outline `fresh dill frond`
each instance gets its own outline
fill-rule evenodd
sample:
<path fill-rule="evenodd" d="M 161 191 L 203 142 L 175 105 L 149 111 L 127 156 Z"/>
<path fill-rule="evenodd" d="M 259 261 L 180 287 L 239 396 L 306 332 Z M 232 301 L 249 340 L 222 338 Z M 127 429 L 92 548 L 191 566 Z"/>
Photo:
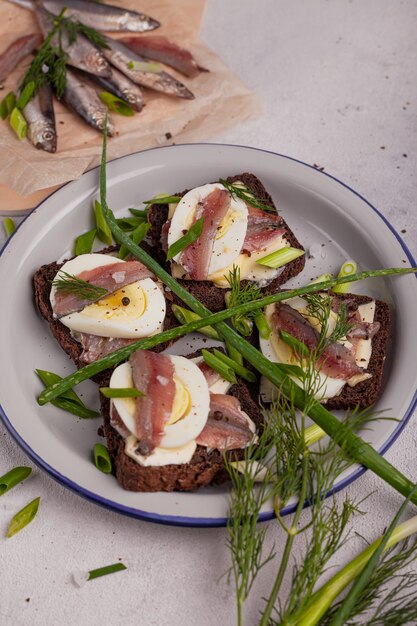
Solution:
<path fill-rule="evenodd" d="M 230 183 L 224 179 L 220 179 L 219 181 L 236 199 L 236 197 L 242 200 L 247 204 L 256 208 L 269 212 L 276 212 L 275 208 L 269 204 L 266 203 L 257 198 L 244 186 L 240 186 L 236 184 Z"/>
<path fill-rule="evenodd" d="M 346 305 L 342 303 L 336 319 L 334 327 L 327 337 L 329 321 L 331 317 L 333 298 L 327 294 L 308 294 L 303 297 L 307 302 L 307 309 L 309 316 L 315 318 L 320 326 L 320 331 L 317 350 L 320 354 L 327 346 L 346 338 L 353 325 L 347 320 L 347 310 Z"/>
<path fill-rule="evenodd" d="M 108 290 L 104 288 L 92 284 L 66 272 L 61 271 L 59 277 L 59 278 L 52 280 L 52 285 L 60 292 L 64 294 L 75 294 L 78 299 L 83 299 L 95 301 L 103 297 L 108 294 Z"/>
<path fill-rule="evenodd" d="M 234 265 L 225 278 L 229 284 L 231 291 L 226 293 L 225 297 L 227 308 L 234 307 L 261 299 L 263 296 L 261 289 L 256 286 L 256 284 L 249 282 L 242 284 L 240 270 L 238 266 Z M 233 317 L 232 322 L 234 326 L 242 335 L 247 336 L 251 334 L 253 326 L 252 322 L 260 312 L 257 310 L 245 314 Z"/>
<path fill-rule="evenodd" d="M 88 39 L 92 44 L 99 48 L 109 48 L 105 38 L 101 33 L 77 20 L 73 20 L 68 18 L 63 18 L 62 23 L 66 30 L 68 34 L 69 42 L 71 44 L 75 42 L 78 35 L 82 35 Z"/>

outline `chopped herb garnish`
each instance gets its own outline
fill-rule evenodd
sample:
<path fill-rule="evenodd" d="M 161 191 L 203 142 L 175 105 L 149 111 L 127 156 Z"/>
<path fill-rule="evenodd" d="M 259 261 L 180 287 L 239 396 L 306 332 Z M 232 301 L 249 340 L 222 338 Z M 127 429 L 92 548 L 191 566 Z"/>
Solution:
<path fill-rule="evenodd" d="M 19 139 L 21 140 L 25 138 L 27 133 L 27 123 L 21 111 L 16 107 L 11 111 L 9 121 L 10 125 Z"/>
<path fill-rule="evenodd" d="M 0 105 L 0 116 L 4 121 L 8 117 L 16 105 L 16 97 L 15 92 L 11 91 L 1 100 Z"/>
<path fill-rule="evenodd" d="M 235 372 L 233 368 L 227 363 L 216 355 L 206 349 L 202 349 L 201 353 L 207 365 L 208 365 L 214 370 L 218 372 L 224 379 L 233 384 L 237 383 Z"/>
<path fill-rule="evenodd" d="M 256 263 L 269 267 L 274 268 L 278 268 L 292 261 L 305 254 L 305 251 L 297 248 L 289 247 L 284 247 L 265 256 L 257 260 Z"/>
<path fill-rule="evenodd" d="M 138 71 L 148 73 L 158 73 L 162 72 L 163 68 L 161 64 L 157 62 L 133 61 L 128 62 L 128 68 Z"/>
<path fill-rule="evenodd" d="M 97 236 L 99 240 L 108 245 L 112 245 L 113 241 L 112 234 L 104 218 L 101 204 L 95 199 L 93 206 L 93 210 L 96 222 Z"/>
<path fill-rule="evenodd" d="M 92 284 L 66 272 L 60 271 L 58 277 L 52 281 L 52 285 L 60 292 L 66 294 L 74 293 L 79 300 L 84 299 L 92 301 L 95 301 L 103 297 L 108 294 L 108 290 L 104 288 Z"/>
<path fill-rule="evenodd" d="M 134 116 L 134 111 L 130 105 L 126 101 L 111 93 L 106 91 L 103 91 L 98 94 L 103 103 L 107 106 L 109 110 L 115 112 L 124 116 Z"/>
<path fill-rule="evenodd" d="M 242 200 L 247 204 L 256 208 L 258 208 L 264 211 L 272 212 L 276 212 L 275 208 L 269 204 L 263 202 L 254 196 L 246 187 L 246 186 L 230 183 L 224 179 L 220 179 L 219 181 L 233 196 L 238 198 Z"/>
<path fill-rule="evenodd" d="M 24 480 L 31 474 L 32 470 L 30 467 L 23 466 L 19 466 L 14 468 L 2 476 L 0 478 L 0 497 L 4 494 Z"/>
<path fill-rule="evenodd" d="M 151 225 L 146 222 L 142 222 L 134 229 L 130 236 L 130 237 L 134 243 L 139 244 L 146 236 L 149 230 Z M 119 250 L 119 258 L 124 259 L 130 254 L 130 252 L 123 243 Z"/>
<path fill-rule="evenodd" d="M 91 230 L 86 232 L 76 238 L 75 242 L 75 246 L 74 251 L 76 257 L 82 254 L 87 254 L 92 252 L 94 242 L 97 232 L 96 228 Z"/>
<path fill-rule="evenodd" d="M 123 398 L 127 397 L 134 398 L 143 397 L 144 393 L 133 387 L 123 388 L 105 387 L 101 387 L 100 391 L 103 396 L 107 398 Z"/>
<path fill-rule="evenodd" d="M 346 262 L 342 265 L 338 274 L 338 278 L 350 276 L 355 274 L 357 270 L 357 263 L 351 260 Z M 333 288 L 333 292 L 342 294 L 348 292 L 350 287 L 350 283 L 345 283 L 343 284 L 337 285 Z"/>
<path fill-rule="evenodd" d="M 21 530 L 26 526 L 33 520 L 37 513 L 40 501 L 40 497 L 37 497 L 16 514 L 12 519 L 9 525 L 7 533 L 7 537 L 10 538 Z"/>
<path fill-rule="evenodd" d="M 95 444 L 93 451 L 94 462 L 97 469 L 104 473 L 111 473 L 112 469 L 112 465 L 108 450 L 103 444 Z"/>
<path fill-rule="evenodd" d="M 177 196 L 172 196 L 160 194 L 149 200 L 147 200 L 143 201 L 143 204 L 151 204 L 160 205 L 174 203 L 179 203 L 181 199 L 181 197 Z"/>
<path fill-rule="evenodd" d="M 98 417 L 99 413 L 89 409 L 82 401 L 74 391 L 70 389 L 62 393 L 62 394 L 52 401 L 52 404 L 58 408 L 64 410 L 84 419 L 88 419 Z M 45 371 L 46 370 L 36 369 L 35 371 L 43 383 L 47 387 L 59 383 L 62 379 L 61 377 L 53 372 Z"/>
<path fill-rule="evenodd" d="M 201 217 L 193 224 L 186 234 L 172 244 L 169 248 L 167 254 L 167 261 L 172 259 L 183 250 L 190 245 L 200 237 L 202 233 L 204 222 L 204 217 Z"/>
<path fill-rule="evenodd" d="M 14 222 L 11 218 L 7 217 L 3 219 L 3 224 L 7 237 L 10 237 L 16 229 L 15 223 Z"/>
<path fill-rule="evenodd" d="M 92 580 L 99 577 L 118 572 L 119 571 L 126 570 L 127 568 L 123 563 L 119 562 L 111 565 L 89 571 L 87 580 Z"/>

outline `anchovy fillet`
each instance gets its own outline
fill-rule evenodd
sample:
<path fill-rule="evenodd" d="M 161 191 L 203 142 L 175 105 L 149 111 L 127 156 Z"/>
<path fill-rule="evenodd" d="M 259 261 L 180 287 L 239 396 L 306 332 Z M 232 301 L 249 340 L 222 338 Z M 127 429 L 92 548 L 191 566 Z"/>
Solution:
<path fill-rule="evenodd" d="M 189 51 L 179 46 L 165 37 L 157 35 L 151 36 L 134 35 L 132 36 L 123 37 L 118 40 L 135 52 L 143 57 L 164 63 L 170 66 L 189 77 L 197 76 L 202 71 L 208 71 L 199 66 Z"/>
<path fill-rule="evenodd" d="M 45 84 L 37 92 L 34 96 L 28 103 L 23 110 L 23 114 L 28 125 L 28 135 L 31 142 L 36 148 L 44 150 L 51 153 L 55 153 L 57 146 L 57 135 L 56 131 L 52 92 L 50 86 Z"/>
<path fill-rule="evenodd" d="M 86 123 L 100 131 L 104 130 L 107 108 L 101 101 L 94 89 L 85 83 L 71 70 L 67 68 L 67 77 L 66 86 L 62 98 L 63 102 L 77 113 Z M 109 116 L 107 122 L 107 132 L 109 136 L 114 136 L 115 128 Z"/>
<path fill-rule="evenodd" d="M 20 62 L 24 58 L 28 55 L 40 45 L 42 41 L 42 36 L 38 33 L 34 33 L 19 38 L 12 42 L 4 52 L 0 56 L 0 83 L 4 81 L 13 70 Z"/>
<path fill-rule="evenodd" d="M 151 89 L 168 95 L 189 99 L 194 99 L 194 95 L 182 83 L 166 72 L 146 72 L 129 68 L 128 65 L 131 61 L 136 62 L 146 62 L 146 60 L 133 52 L 119 41 L 106 37 L 106 42 L 110 48 L 103 48 L 103 54 L 109 62 L 135 83 Z"/>

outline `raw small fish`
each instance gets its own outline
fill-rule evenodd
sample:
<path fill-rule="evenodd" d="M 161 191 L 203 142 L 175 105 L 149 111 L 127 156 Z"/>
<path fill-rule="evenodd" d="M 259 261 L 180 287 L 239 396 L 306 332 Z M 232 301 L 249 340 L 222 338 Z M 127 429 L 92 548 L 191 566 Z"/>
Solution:
<path fill-rule="evenodd" d="M 17 39 L 9 45 L 7 49 L 0 55 L 0 83 L 4 81 L 13 70 L 20 62 L 24 58 L 28 55 L 40 45 L 43 39 L 41 33 L 34 33 L 32 34 L 26 35 Z"/>
<path fill-rule="evenodd" d="M 64 29 L 61 36 L 61 44 L 66 56 L 67 63 L 72 66 L 95 75 L 106 77 L 111 77 L 111 69 L 101 51 L 96 48 L 87 38 L 82 35 L 78 35 L 75 41 L 70 43 L 68 34 Z M 45 36 L 53 29 L 54 16 L 37 3 L 35 11 L 42 30 Z M 53 39 L 52 43 L 57 46 L 59 42 L 58 34 Z"/>
<path fill-rule="evenodd" d="M 194 223 L 203 216 L 204 218 L 204 223 L 202 232 L 199 238 L 184 249 L 179 259 L 180 264 L 188 273 L 193 280 L 206 280 L 209 272 L 209 266 L 216 235 L 222 220 L 226 215 L 229 209 L 231 202 L 231 195 L 228 191 L 217 188 L 199 203 L 194 219 Z"/>
<path fill-rule="evenodd" d="M 132 377 L 135 388 L 142 392 L 145 396 L 135 399 L 135 413 L 136 435 L 139 440 L 138 450 L 140 454 L 149 455 L 157 445 L 158 446 L 164 434 L 164 426 L 171 416 L 176 389 L 174 378 L 174 366 L 168 355 L 159 354 L 144 350 L 138 350 L 130 356 L 129 362 L 132 368 Z"/>
<path fill-rule="evenodd" d="M 111 77 L 107 78 L 99 76 L 86 74 L 86 76 L 103 89 L 113 94 L 128 103 L 136 111 L 141 111 L 144 105 L 143 95 L 138 85 L 133 82 L 115 68 L 111 68 Z"/>
<path fill-rule="evenodd" d="M 23 110 L 23 114 L 28 126 L 28 135 L 30 140 L 35 147 L 55 154 L 57 146 L 57 137 L 54 112 L 52 91 L 49 85 L 43 85 L 28 103 Z"/>
<path fill-rule="evenodd" d="M 128 65 L 131 61 L 138 62 L 147 62 L 144 58 L 137 55 L 123 44 L 116 40 L 106 37 L 106 42 L 110 48 L 103 48 L 103 54 L 109 62 L 135 83 L 162 93 L 173 96 L 189 99 L 194 99 L 194 95 L 179 81 L 169 74 L 163 71 L 159 72 L 146 72 L 129 68 Z"/>
<path fill-rule="evenodd" d="M 86 123 L 100 131 L 103 131 L 107 112 L 107 108 L 100 99 L 94 89 L 81 80 L 73 71 L 67 68 L 67 77 L 66 86 L 62 97 L 62 101 L 81 117 Z M 114 135 L 115 129 L 110 117 L 108 115 L 107 126 L 107 132 L 110 137 Z"/>
<path fill-rule="evenodd" d="M 285 233 L 285 228 L 282 227 L 282 220 L 277 213 L 267 212 L 255 207 L 248 205 L 248 224 L 242 251 L 246 252 L 250 252 L 258 250 L 270 244 L 275 239 L 279 237 Z"/>
<path fill-rule="evenodd" d="M 190 78 L 197 75 L 202 71 L 208 71 L 199 66 L 189 51 L 168 40 L 166 37 L 157 35 L 153 36 L 137 36 L 131 36 L 123 37 L 118 40 L 137 54 L 146 58 L 161 62 L 172 67 Z"/>
<path fill-rule="evenodd" d="M 203 446 L 216 449 L 223 451 L 243 448 L 247 446 L 253 438 L 253 433 L 251 429 L 246 415 L 242 410 L 238 399 L 229 395 L 210 393 L 210 409 L 208 419 L 205 426 L 196 439 L 197 444 Z"/>
<path fill-rule="evenodd" d="M 86 25 L 101 31 L 119 31 L 142 32 L 153 30 L 159 27 L 160 23 L 156 20 L 144 14 L 108 4 L 103 4 L 86 0 L 42 0 L 43 6 L 54 15 L 58 15 L 65 6 L 66 10 L 66 16 L 80 21 Z"/>
<path fill-rule="evenodd" d="M 90 270 L 86 270 L 77 275 L 78 278 L 90 284 L 107 290 L 107 295 L 112 293 L 132 283 L 154 275 L 139 261 L 127 261 L 124 263 L 115 263 L 108 265 L 100 266 Z M 69 293 L 57 290 L 55 297 L 54 314 L 59 317 L 66 315 L 73 312 L 80 311 L 86 306 L 91 304 L 91 300 L 87 299 L 79 298 L 77 293 Z M 76 86 L 71 73 L 70 83 L 69 87 Z M 79 82 L 84 87 L 84 83 Z"/>

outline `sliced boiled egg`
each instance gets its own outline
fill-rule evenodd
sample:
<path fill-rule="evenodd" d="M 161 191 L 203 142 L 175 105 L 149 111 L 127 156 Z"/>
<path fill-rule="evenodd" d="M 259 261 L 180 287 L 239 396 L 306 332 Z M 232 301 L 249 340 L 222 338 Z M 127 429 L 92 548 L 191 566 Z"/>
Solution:
<path fill-rule="evenodd" d="M 86 333 L 102 337 L 121 338 L 135 338 L 146 337 L 160 331 L 163 325 L 166 311 L 166 304 L 162 291 L 156 282 L 148 277 L 135 282 L 116 291 L 85 307 L 82 311 L 71 313 L 60 318 L 60 322 L 73 331 Z M 56 278 L 65 273 L 73 275 L 102 266 L 118 263 L 122 266 L 125 261 L 108 255 L 100 254 L 88 254 L 78 256 L 64 264 L 57 274 Z M 52 287 L 50 297 L 51 306 L 54 310 L 56 287 Z"/>
<path fill-rule="evenodd" d="M 232 196 L 230 207 L 220 224 L 217 232 L 209 265 L 209 274 L 217 272 L 232 264 L 239 255 L 246 235 L 248 216 L 248 210 L 245 202 Z M 195 188 L 184 195 L 178 204 L 173 215 L 168 235 L 168 246 L 170 246 L 183 236 L 185 232 L 189 230 L 194 221 L 198 206 L 207 196 L 217 188 L 226 189 L 221 183 L 214 183 Z M 180 253 L 174 257 L 174 262 L 180 262 Z"/>
<path fill-rule="evenodd" d="M 205 426 L 208 417 L 210 405 L 210 398 L 208 386 L 205 377 L 195 363 L 185 357 L 169 355 L 174 367 L 174 380 L 176 388 L 171 416 L 165 425 L 164 434 L 158 448 L 171 449 L 177 449 L 190 443 L 198 436 Z M 112 400 L 113 405 L 128 430 L 136 437 L 135 410 L 135 401 L 131 398 L 118 398 Z M 110 387 L 131 387 L 133 383 L 130 363 L 125 363 L 115 368 L 110 381 Z"/>

